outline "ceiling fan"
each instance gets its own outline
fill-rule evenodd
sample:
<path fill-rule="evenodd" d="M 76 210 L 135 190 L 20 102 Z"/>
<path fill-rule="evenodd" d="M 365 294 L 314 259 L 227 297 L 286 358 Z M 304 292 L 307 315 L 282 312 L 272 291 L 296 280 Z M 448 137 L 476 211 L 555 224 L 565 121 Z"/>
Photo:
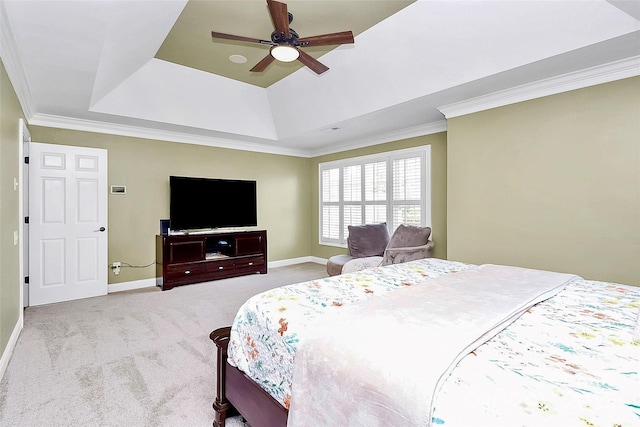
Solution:
<path fill-rule="evenodd" d="M 268 7 L 275 29 L 271 36 L 271 40 L 264 40 L 215 32 L 211 32 L 212 38 L 216 38 L 271 45 L 270 53 L 249 71 L 256 72 L 262 72 L 275 60 L 290 62 L 298 60 L 317 74 L 321 74 L 329 69 L 329 68 L 299 48 L 301 47 L 334 45 L 355 43 L 352 31 L 339 32 L 302 38 L 289 26 L 293 19 L 293 15 L 287 11 L 287 4 L 272 0 L 267 0 Z"/>

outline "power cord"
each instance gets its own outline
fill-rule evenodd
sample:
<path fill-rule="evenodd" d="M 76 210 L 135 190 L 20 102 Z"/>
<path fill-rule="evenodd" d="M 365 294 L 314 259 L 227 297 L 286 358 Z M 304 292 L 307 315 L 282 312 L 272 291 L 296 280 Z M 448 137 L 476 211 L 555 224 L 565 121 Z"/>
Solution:
<path fill-rule="evenodd" d="M 121 268 L 125 267 L 132 268 L 146 268 L 155 265 L 156 263 L 155 261 L 145 265 L 133 265 L 129 263 L 116 261 L 117 262 L 114 262 L 108 266 L 112 271 L 115 275 L 119 275 L 121 270 Z"/>
<path fill-rule="evenodd" d="M 121 266 L 123 267 L 136 268 L 146 268 L 156 264 L 156 262 L 154 261 L 146 265 L 133 265 L 125 262 L 121 262 Z"/>

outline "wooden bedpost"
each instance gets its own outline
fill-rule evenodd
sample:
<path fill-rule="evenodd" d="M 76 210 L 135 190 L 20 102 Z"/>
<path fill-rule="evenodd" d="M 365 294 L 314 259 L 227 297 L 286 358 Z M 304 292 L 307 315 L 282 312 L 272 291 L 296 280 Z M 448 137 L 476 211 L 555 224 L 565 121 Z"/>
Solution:
<path fill-rule="evenodd" d="M 213 427 L 225 427 L 225 423 L 227 415 L 227 411 L 232 408 L 225 395 L 227 350 L 230 334 L 231 327 L 225 327 L 214 330 L 210 335 L 210 339 L 214 342 L 217 347 L 217 363 L 216 398 L 213 404 L 213 408 L 215 411 L 215 418 L 213 422 Z"/>

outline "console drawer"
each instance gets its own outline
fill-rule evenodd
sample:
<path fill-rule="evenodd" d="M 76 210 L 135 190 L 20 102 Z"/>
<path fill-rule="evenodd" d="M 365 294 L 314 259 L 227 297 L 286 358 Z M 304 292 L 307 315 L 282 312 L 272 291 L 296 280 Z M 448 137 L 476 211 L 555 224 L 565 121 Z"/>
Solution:
<path fill-rule="evenodd" d="M 196 263 L 190 263 L 174 264 L 166 266 L 166 281 L 170 283 L 184 283 L 196 281 L 202 281 L 199 276 L 207 277 L 210 273 L 207 267 L 207 263 L 200 262 Z"/>
<path fill-rule="evenodd" d="M 235 264 L 233 259 L 226 260 L 222 259 L 224 260 L 209 261 L 206 263 L 207 267 L 207 271 L 210 273 L 215 273 L 232 272 Z"/>
<path fill-rule="evenodd" d="M 235 268 L 237 272 L 248 273 L 262 273 L 266 272 L 265 260 L 264 256 L 253 256 L 249 257 L 236 258 L 235 262 Z"/>

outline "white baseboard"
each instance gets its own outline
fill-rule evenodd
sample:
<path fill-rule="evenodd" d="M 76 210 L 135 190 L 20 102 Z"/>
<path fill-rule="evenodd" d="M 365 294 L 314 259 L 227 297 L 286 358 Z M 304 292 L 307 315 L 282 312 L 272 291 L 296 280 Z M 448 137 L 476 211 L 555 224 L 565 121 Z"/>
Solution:
<path fill-rule="evenodd" d="M 325 258 L 315 257 L 311 257 L 310 256 L 311 260 L 310 262 L 314 262 L 322 265 L 326 265 L 328 261 L 329 260 Z"/>
<path fill-rule="evenodd" d="M 134 281 L 111 284 L 108 285 L 108 293 L 120 292 L 157 286 L 155 278 L 150 279 L 145 279 Z M 308 256 L 306 257 L 302 257 L 282 260 L 274 261 L 268 263 L 268 268 L 274 268 L 298 264 L 310 262 L 326 265 L 327 259 L 320 258 L 318 257 Z"/>
<path fill-rule="evenodd" d="M 111 293 L 125 291 L 151 287 L 156 287 L 156 278 L 151 278 L 149 279 L 145 279 L 133 281 L 119 283 L 113 284 L 108 285 L 108 293 Z"/>
<path fill-rule="evenodd" d="M 9 339 L 0 359 L 0 380 L 3 378 L 11 357 L 14 351 L 18 338 L 23 327 L 23 312 L 21 307 L 20 317 L 17 322 Z"/>
<path fill-rule="evenodd" d="M 274 268 L 292 265 L 310 262 L 326 265 L 327 260 L 321 258 L 310 256 L 302 257 L 282 260 L 274 261 L 268 263 L 268 268 Z"/>

